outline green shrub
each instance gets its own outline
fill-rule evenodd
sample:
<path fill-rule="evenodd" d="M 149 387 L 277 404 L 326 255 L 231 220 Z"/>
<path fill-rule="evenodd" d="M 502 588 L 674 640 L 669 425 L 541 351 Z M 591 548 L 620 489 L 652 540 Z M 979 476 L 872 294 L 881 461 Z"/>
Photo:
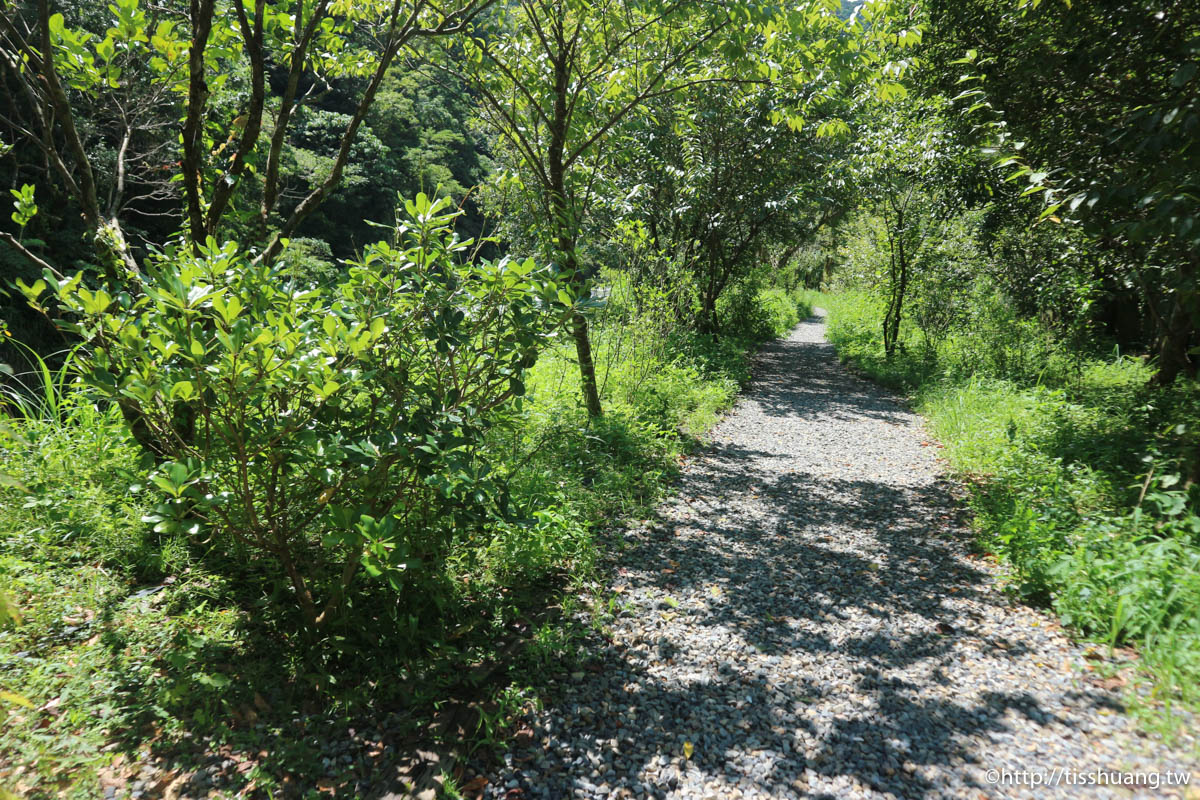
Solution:
<path fill-rule="evenodd" d="M 163 497 L 152 513 L 157 532 L 193 534 L 210 527 L 287 575 L 307 626 L 316 629 L 336 616 L 360 570 L 401 590 L 423 569 L 436 570 L 458 536 L 490 517 L 495 486 L 476 450 L 499 415 L 524 393 L 523 372 L 533 364 L 562 311 L 555 285 L 530 261 L 460 262 L 457 255 L 471 244 L 454 238 L 448 200 L 430 201 L 420 194 L 390 243 L 374 244 L 339 286 L 300 287 L 229 245 L 166 254 L 154 268 L 140 297 L 111 297 L 85 289 L 79 278 L 53 283 L 57 298 L 80 319 L 74 328 L 92 348 L 80 368 L 91 385 L 121 406 L 136 438 L 161 461 L 148 479 Z"/>
<path fill-rule="evenodd" d="M 723 333 L 755 342 L 760 342 L 779 337 L 791 330 L 801 320 L 796 302 L 784 289 L 776 288 L 761 289 L 755 281 L 747 281 L 722 295 L 717 304 L 717 314 Z"/>
<path fill-rule="evenodd" d="M 779 288 L 773 288 L 761 291 L 757 298 L 758 303 L 764 311 L 767 322 L 766 328 L 771 334 L 766 338 L 777 338 L 785 335 L 793 329 L 800 321 L 801 317 L 800 310 L 795 299 L 784 290 Z"/>

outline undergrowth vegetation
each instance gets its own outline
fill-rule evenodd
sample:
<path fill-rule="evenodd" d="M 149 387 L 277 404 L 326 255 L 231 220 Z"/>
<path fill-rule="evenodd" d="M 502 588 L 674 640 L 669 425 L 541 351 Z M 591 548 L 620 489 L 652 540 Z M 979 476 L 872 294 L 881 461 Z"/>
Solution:
<path fill-rule="evenodd" d="M 0 631 L 3 700 L 11 711 L 0 739 L 0 760 L 14 766 L 10 781 L 29 796 L 97 796 L 100 780 L 146 757 L 187 775 L 217 750 L 238 766 L 228 791 L 251 789 L 271 795 L 320 782 L 341 792 L 361 791 L 382 762 L 327 763 L 329 747 L 367 725 L 386 730 L 390 743 L 427 738 L 429 720 L 458 709 L 472 748 L 501 742 L 509 719 L 537 697 L 528 674 L 552 674 L 576 663 L 578 631 L 600 619 L 579 609 L 573 593 L 591 584 L 598 555 L 594 527 L 645 514 L 673 477 L 679 457 L 730 403 L 747 376 L 747 353 L 759 342 L 787 331 L 807 309 L 781 290 L 762 290 L 743 306 L 753 335 L 716 337 L 680 325 L 662 298 L 613 275 L 608 301 L 592 311 L 597 369 L 608 414 L 591 420 L 581 404 L 573 350 L 563 333 L 550 333 L 542 355 L 521 376 L 525 396 L 498 406 L 492 424 L 471 448 L 471 463 L 488 466 L 490 513 L 454 519 L 452 536 L 410 560 L 398 581 L 395 561 L 355 557 L 365 574 L 344 587 L 344 606 L 315 634 L 297 606 L 297 589 L 268 546 L 257 551 L 206 520 L 203 502 L 190 503 L 164 523 L 163 492 L 152 479 L 171 468 L 145 458 L 117 404 L 81 377 L 96 367 L 72 353 L 55 373 L 35 354 L 17 376 L 45 392 L 14 394 L 0 448 L 9 484 L 0 489 L 0 582 L 14 615 Z M 308 575 L 321 576 L 320 546 L 346 548 L 317 534 L 294 542 Z M 306 379 L 320 399 L 291 413 L 327 411 L 336 388 Z M 205 453 L 196 451 L 183 483 L 197 485 Z M 152 373 L 170 389 L 182 378 L 159 365 Z M 223 435 L 240 442 L 230 407 Z M 235 465 L 208 480 L 240 474 Z M 217 348 L 218 319 L 207 346 Z M 292 725 L 303 735 L 279 736 Z M 244 391 L 272 392 L 261 383 Z"/>
<path fill-rule="evenodd" d="M 1150 385 L 1153 371 L 1144 358 L 1073 346 L 1013 310 L 1015 305 L 982 279 L 971 287 L 953 329 L 932 340 L 914 319 L 901 325 L 899 345 L 891 359 L 885 355 L 880 325 L 882 300 L 868 291 L 849 289 L 817 299 L 830 310 L 829 335 L 841 358 L 877 380 L 909 394 L 944 447 L 944 456 L 968 487 L 982 545 L 1011 565 L 1013 588 L 1030 601 L 1052 605 L 1064 622 L 1090 639 L 1110 645 L 1134 644 L 1154 681 L 1154 695 L 1166 702 L 1200 700 L 1200 517 L 1194 512 L 1197 489 L 1188 479 L 1187 447 L 1200 427 L 1200 398 L 1189 380 L 1161 389 Z"/>

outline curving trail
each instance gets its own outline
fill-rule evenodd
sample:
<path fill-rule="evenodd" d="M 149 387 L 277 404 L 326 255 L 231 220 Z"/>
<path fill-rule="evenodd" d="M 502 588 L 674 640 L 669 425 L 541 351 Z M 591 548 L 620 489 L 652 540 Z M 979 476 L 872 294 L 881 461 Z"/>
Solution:
<path fill-rule="evenodd" d="M 629 606 L 615 621 L 598 669 L 577 672 L 554 687 L 552 702 L 532 720 L 533 742 L 509 750 L 499 776 L 491 769 L 487 796 L 552 798 L 925 797 L 1200 797 L 1200 771 L 1192 757 L 1143 734 L 1121 711 L 1120 691 L 1104 688 L 1083 665 L 1083 649 L 1070 643 L 1049 616 L 1011 602 L 997 586 L 997 568 L 970 553 L 969 538 L 918 418 L 877 387 L 850 374 L 837 362 L 818 316 L 760 352 L 753 384 L 731 414 L 712 431 L 712 445 L 685 467 L 675 499 L 662 506 L 656 524 L 624 534 L 627 547 L 617 558 L 612 587 Z M 1081 786 L 1090 770 L 1180 771 L 1192 780 L 1192 788 Z M 1027 784 L 1058 777 L 1059 786 Z"/>

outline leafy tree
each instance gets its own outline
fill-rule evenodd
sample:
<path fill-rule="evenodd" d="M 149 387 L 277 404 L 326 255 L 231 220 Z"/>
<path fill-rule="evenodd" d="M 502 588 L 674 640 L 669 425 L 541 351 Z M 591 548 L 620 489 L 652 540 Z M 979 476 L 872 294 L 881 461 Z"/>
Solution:
<path fill-rule="evenodd" d="M 466 46 L 467 77 L 482 99 L 482 118 L 512 152 L 523 186 L 538 208 L 542 221 L 534 233 L 544 249 L 559 261 L 577 298 L 585 295 L 595 270 L 579 262 L 579 237 L 594 198 L 594 182 L 609 162 L 615 145 L 609 135 L 615 126 L 649 100 L 716 77 L 693 71 L 700 54 L 716 46 L 734 46 L 717 36 L 734 28 L 733 15 L 686 3 L 637 0 L 528 0 L 505 7 L 486 24 L 478 26 Z M 573 314 L 572 327 L 581 374 L 581 388 L 588 413 L 596 417 L 602 412 L 586 318 L 581 307 Z"/>
<path fill-rule="evenodd" d="M 978 177 L 979 154 L 956 138 L 944 119 L 945 99 L 909 97 L 905 103 L 866 108 L 861 115 L 861 137 L 854 143 L 850 162 L 864 210 L 878 222 L 886 261 L 879 282 L 885 297 L 882 337 L 887 358 L 895 354 L 912 287 L 919 283 L 927 290 L 919 303 L 932 332 L 948 320 L 934 323 L 935 309 L 929 304 L 930 292 L 940 294 L 941 277 L 950 283 L 960 283 L 964 276 L 950 268 L 939 254 L 945 239 L 958 239 L 948 232 L 972 201 L 971 190 Z"/>
<path fill-rule="evenodd" d="M 752 273 L 773 245 L 785 242 L 784 260 L 840 212 L 840 203 L 824 165 L 836 162 L 837 137 L 818 135 L 818 124 L 797 129 L 771 121 L 776 89 L 768 80 L 710 85 L 664 98 L 653 106 L 653 113 L 630 121 L 623 132 L 629 140 L 621 156 L 616 194 L 628 198 L 626 215 L 644 222 L 651 239 L 693 276 L 697 297 L 696 321 L 701 331 L 718 331 L 717 304 L 724 292 Z"/>
<path fill-rule="evenodd" d="M 180 185 L 184 233 L 194 249 L 229 231 L 227 213 L 235 209 L 241 235 L 254 230 L 262 261 L 274 261 L 298 227 L 341 183 L 359 131 L 398 52 L 416 38 L 453 35 L 463 30 L 490 0 L 463 0 L 446 6 L 419 0 L 375 0 L 366 3 L 216 0 L 194 0 L 186 10 L 167 6 L 143 7 L 138 0 L 121 0 L 111 7 L 114 18 L 102 36 L 68 23 L 46 0 L 34 0 L 33 6 L 9 6 L 0 17 L 0 63 L 22 103 L 21 117 L 7 122 L 39 149 L 81 212 L 109 286 L 136 285 L 139 268 L 124 230 L 133 200 L 126 195 L 132 174 L 158 170 L 161 177 L 150 185 Z M 297 112 L 318 87 L 338 79 L 363 80 L 350 112 L 338 120 L 335 153 L 320 177 L 276 224 L 285 144 Z M 156 137 L 139 149 L 137 139 L 149 126 L 143 118 L 168 119 L 182 117 L 179 145 Z M 115 152 L 109 185 L 104 185 L 94 154 L 97 139 Z M 89 108 L 108 109 L 119 122 L 92 130 L 82 124 Z M 41 268 L 55 268 L 8 233 L 4 241 Z M 276 97 L 268 97 L 268 73 L 274 64 L 286 70 Z M 257 210 L 242 190 L 247 176 L 255 176 Z"/>
<path fill-rule="evenodd" d="M 1157 331 L 1158 379 L 1165 384 L 1181 374 L 1196 375 L 1196 363 L 1190 351 L 1196 346 L 1200 309 L 1200 227 L 1194 223 L 1200 214 L 1200 154 L 1194 145 L 1200 122 L 1200 10 L 1195 4 L 1107 0 L 1085 3 L 978 0 L 956 2 L 930 1 L 927 58 L 935 87 L 958 100 L 997 159 L 1028 194 L 1044 196 L 1043 220 L 1082 225 L 1088 236 L 1114 254 L 1116 272 L 1103 277 L 1105 284 L 1137 286 L 1145 312 Z"/>

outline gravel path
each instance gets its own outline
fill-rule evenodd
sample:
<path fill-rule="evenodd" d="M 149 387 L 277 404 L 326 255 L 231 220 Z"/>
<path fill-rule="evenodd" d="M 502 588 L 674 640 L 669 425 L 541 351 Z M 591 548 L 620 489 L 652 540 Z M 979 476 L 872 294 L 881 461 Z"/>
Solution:
<path fill-rule="evenodd" d="M 1121 711 L 1120 692 L 1104 687 L 1084 667 L 1084 649 L 1070 643 L 1049 616 L 1011 602 L 997 587 L 997 568 L 970 553 L 969 537 L 918 418 L 876 387 L 838 365 L 818 316 L 760 353 L 752 388 L 712 434 L 712 445 L 685 467 L 676 498 L 664 505 L 650 528 L 630 531 L 610 586 L 627 608 L 616 619 L 598 665 L 554 684 L 547 708 L 530 721 L 535 737 L 507 753 L 500 773 L 490 769 L 487 796 L 549 798 L 928 797 L 1200 797 L 1200 771 L 1192 759 L 1143 734 Z M 1081 786 L 1091 770 L 1181 771 L 1194 788 Z"/>

